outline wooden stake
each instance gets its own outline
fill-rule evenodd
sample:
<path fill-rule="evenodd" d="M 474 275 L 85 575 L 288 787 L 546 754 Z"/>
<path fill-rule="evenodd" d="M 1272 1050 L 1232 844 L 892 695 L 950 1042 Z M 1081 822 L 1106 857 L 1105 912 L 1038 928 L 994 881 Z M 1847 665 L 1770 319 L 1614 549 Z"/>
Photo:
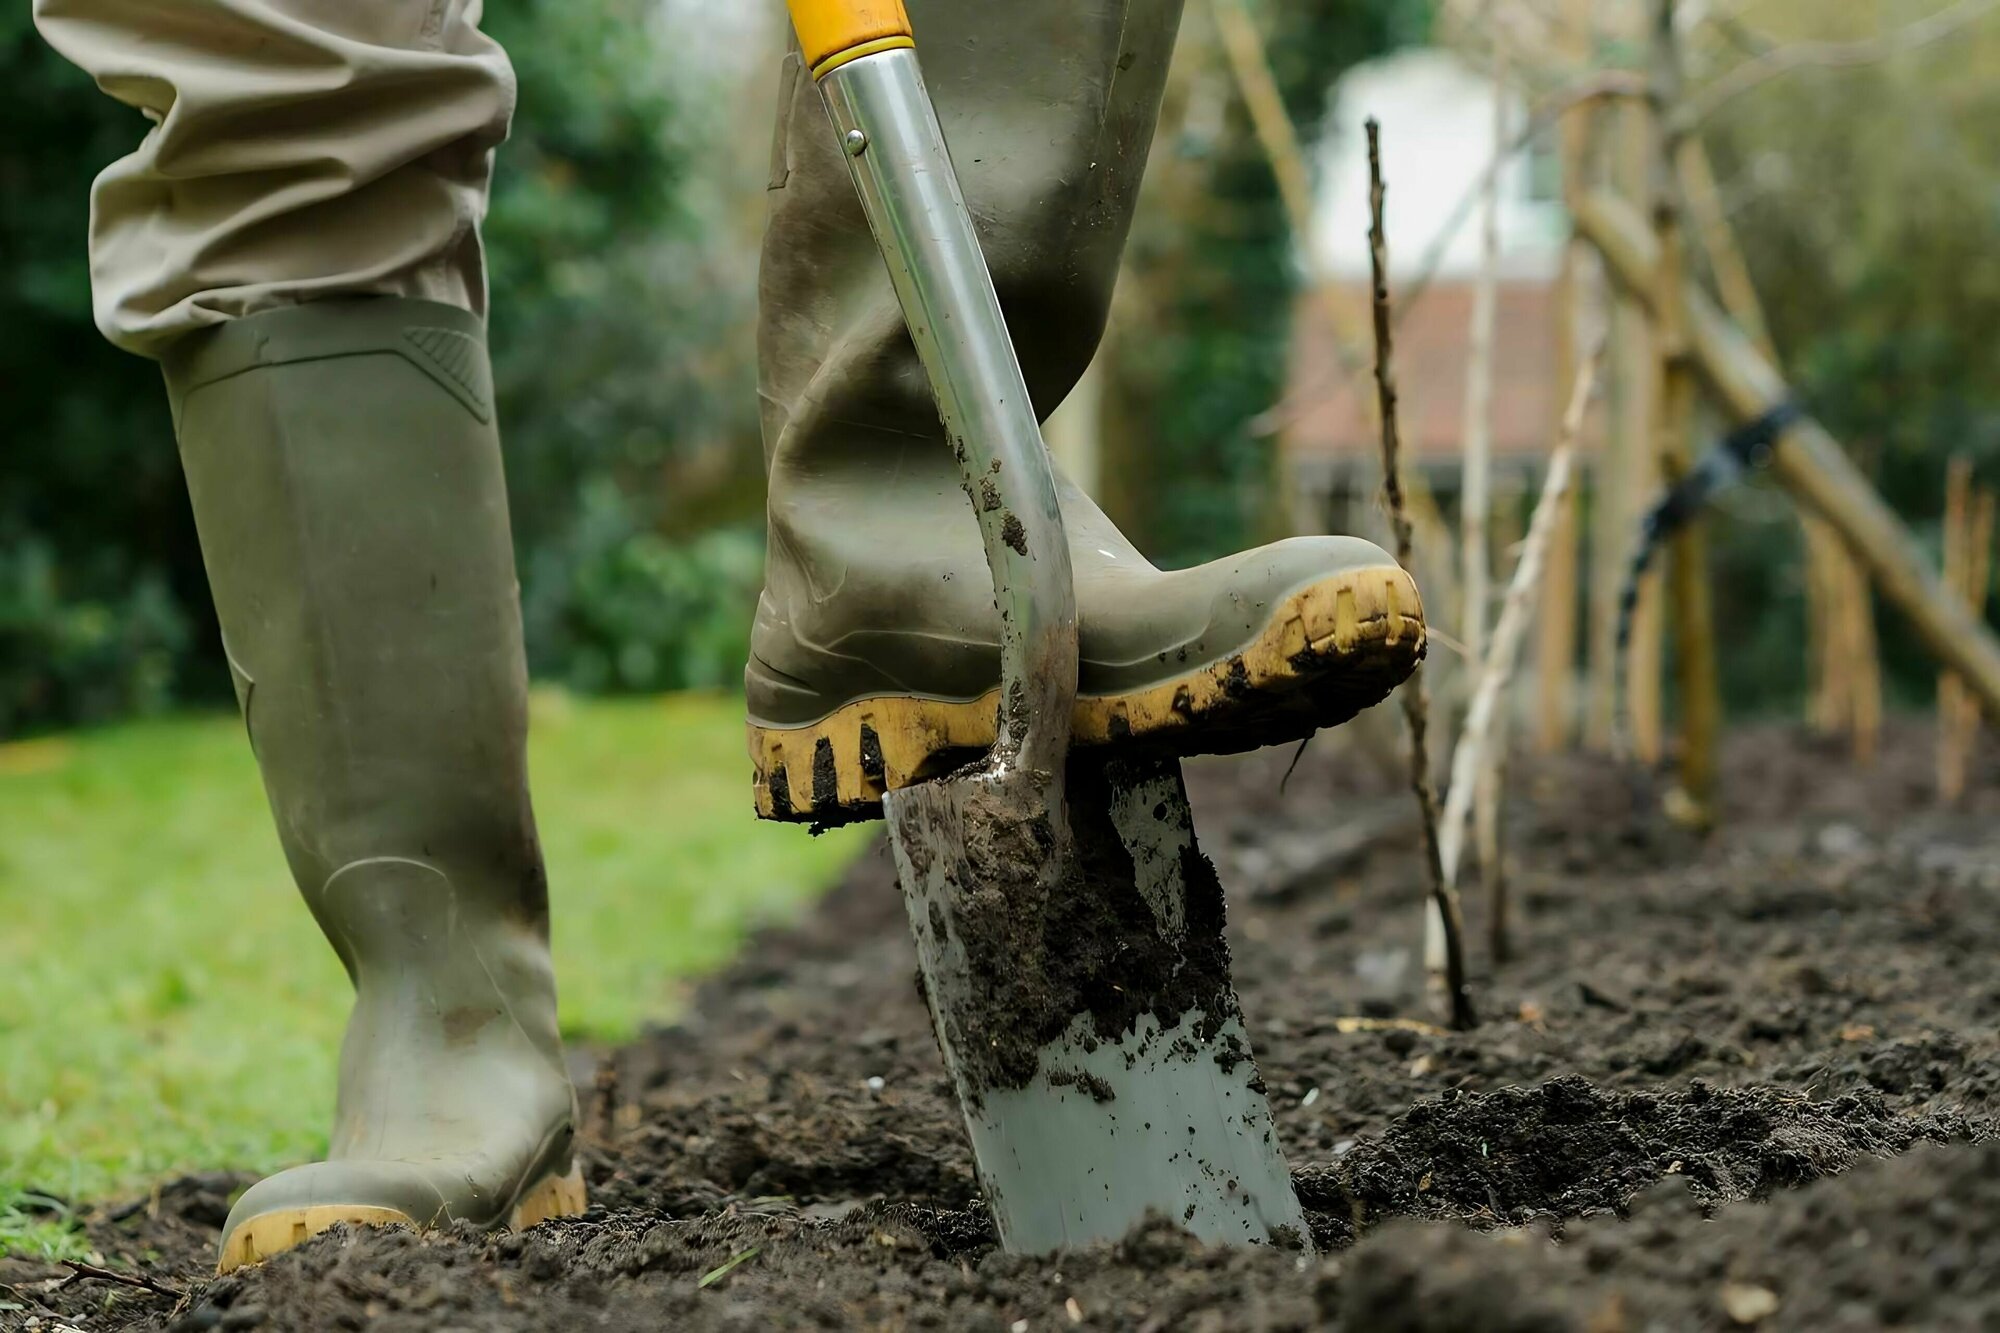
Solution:
<path fill-rule="evenodd" d="M 1431 896 L 1428 918 L 1442 942 L 1445 982 L 1454 1028 L 1467 1031 L 1478 1024 L 1466 974 L 1463 917 L 1455 886 L 1445 877 L 1439 841 L 1437 800 L 1430 775 L 1428 749 L 1428 710 L 1421 663 L 1399 691 L 1410 736 L 1410 785 L 1420 807 Z M 1366 124 L 1370 173 L 1372 302 L 1376 381 L 1384 467 L 1384 482 L 1399 563 L 1408 569 L 1412 559 L 1412 533 L 1403 498 L 1396 381 L 1393 366 L 1393 328 L 1386 235 L 1384 221 L 1386 190 L 1381 163 L 1379 123 L 1370 117 Z"/>
<path fill-rule="evenodd" d="M 1964 589 L 1967 610 L 1983 623 L 1991 576 L 1996 505 L 1994 492 L 1982 486 L 1976 486 L 1967 542 Z M 1962 767 L 1969 768 L 1976 746 L 1981 720 L 1978 705 L 1969 692 L 1961 690 L 1959 703 L 1960 719 L 1958 730 Z"/>
<path fill-rule="evenodd" d="M 1579 520 L 1578 487 L 1572 486 L 1564 495 L 1551 539 L 1548 569 L 1542 586 L 1543 605 L 1538 627 L 1535 747 L 1543 754 L 1554 753 L 1568 748 L 1573 743 L 1576 685 Z"/>
<path fill-rule="evenodd" d="M 1826 430 L 1808 418 L 1785 430 L 1772 450 L 1768 475 L 1803 505 L 1825 518 L 1936 659 L 1963 675 L 1987 717 L 2000 719 L 2000 639 L 1945 588 L 1901 522 Z M 1780 374 L 1703 292 L 1690 288 L 1686 293 L 1691 351 L 1707 390 L 1736 423 L 1749 423 L 1794 398 Z M 1593 191 L 1580 201 L 1574 217 L 1580 231 L 1605 257 L 1607 270 L 1621 287 L 1648 301 L 1658 259 L 1645 225 L 1621 200 Z"/>
<path fill-rule="evenodd" d="M 1942 577 L 1946 588 L 1963 597 L 1968 503 L 1971 472 L 1970 460 L 1962 454 L 1954 456 L 1948 463 L 1945 506 L 1942 527 Z M 1954 732 L 1963 711 L 1961 699 L 1964 688 L 1961 678 L 1949 669 L 1940 672 L 1937 695 L 1937 779 L 1940 797 L 1945 803 L 1955 803 L 1963 794 L 1964 773 Z"/>
<path fill-rule="evenodd" d="M 1847 704 L 1855 761 L 1864 766 L 1872 763 L 1878 748 L 1883 708 L 1883 691 L 1872 587 L 1866 572 L 1836 532 L 1830 536 L 1840 555 L 1832 565 L 1844 591 L 1841 601 L 1841 633 L 1846 647 L 1842 657 L 1841 687 Z M 1818 525 L 1823 522 L 1815 515 L 1812 521 Z"/>
<path fill-rule="evenodd" d="M 1484 661 L 1489 598 L 1490 554 L 1489 526 L 1492 434 L 1493 347 L 1496 318 L 1499 252 L 1498 172 L 1488 174 L 1482 195 L 1480 267 L 1475 279 L 1468 335 L 1464 405 L 1460 551 L 1463 598 L 1461 638 L 1475 670 Z M 1504 66 L 1497 53 L 1492 66 L 1492 136 L 1496 156 L 1503 152 L 1507 141 Z"/>
<path fill-rule="evenodd" d="M 1653 228 L 1658 253 L 1653 306 L 1659 386 L 1655 403 L 1656 447 L 1667 483 L 1677 482 L 1693 466 L 1691 440 L 1696 387 L 1688 342 L 1684 232 L 1676 165 L 1684 132 L 1677 127 L 1683 83 L 1675 0 L 1653 0 Z M 1720 723 L 1720 702 L 1704 523 L 1697 517 L 1671 538 L 1669 571 L 1680 709 L 1680 817 L 1701 827 L 1712 822 L 1717 735 Z"/>
<path fill-rule="evenodd" d="M 1761 301 L 1736 237 L 1723 209 L 1719 189 L 1704 142 L 1697 134 L 1689 133 L 1678 142 L 1676 167 L 1690 221 L 1707 257 L 1725 308 L 1764 355 L 1776 359 Z"/>
<path fill-rule="evenodd" d="M 1990 579 L 1994 500 L 1992 492 L 1973 485 L 1971 460 L 1963 454 L 1952 457 L 1948 469 L 1943 534 L 1943 579 L 1975 616 L 1983 617 L 1986 590 Z M 1946 669 L 1939 677 L 1937 777 L 1940 797 L 1946 804 L 1956 804 L 1963 796 L 1979 720 L 1976 704 L 1959 674 Z"/>
<path fill-rule="evenodd" d="M 1501 808 L 1510 755 L 1510 742 L 1515 712 L 1512 688 L 1503 688 L 1475 795 L 1473 821 L 1482 892 L 1487 905 L 1487 942 L 1489 955 L 1496 966 L 1512 957 L 1510 911 Z M 1492 527 L 1495 549 L 1514 558 L 1513 571 L 1496 570 L 1496 577 L 1507 577 L 1509 589 L 1527 550 L 1520 524 L 1523 488 L 1518 482 L 1507 487 L 1495 509 Z M 1542 571 L 1528 595 L 1534 606 L 1529 616 L 1538 621 L 1548 608 L 1547 583 L 1553 555 L 1576 487 L 1573 479 L 1554 500 L 1556 507 L 1542 555 Z M 1557 440 L 1564 438 L 1558 426 Z"/>
<path fill-rule="evenodd" d="M 1462 626 L 1470 679 L 1476 679 L 1486 663 L 1492 551 L 1492 442 L 1493 350 L 1497 310 L 1499 257 L 1499 171 L 1486 175 L 1481 202 L 1481 264 L 1475 282 L 1468 338 L 1461 501 Z M 1479 836 L 1475 839 L 1483 881 L 1498 873 L 1497 778 L 1490 765 L 1477 772 L 1475 803 Z M 1490 72 L 1492 80 L 1492 135 L 1494 159 L 1500 160 L 1508 144 L 1505 63 L 1497 45 Z"/>
<path fill-rule="evenodd" d="M 1871 606 L 1865 581 L 1844 545 L 1822 519 L 1801 512 L 1807 600 L 1808 660 L 1807 716 L 1810 724 L 1823 733 L 1850 732 L 1856 761 L 1871 758 L 1881 711 L 1880 679 Z M 1689 216 L 1710 263 L 1725 310 L 1772 365 L 1779 363 L 1756 287 L 1724 211 L 1709 157 L 1699 135 L 1689 134 L 1679 147 L 1678 168 Z"/>
<path fill-rule="evenodd" d="M 1579 588 L 1579 485 L 1566 490 L 1552 535 L 1543 589 L 1543 606 L 1538 625 L 1535 747 L 1544 754 L 1566 749 L 1574 740 L 1577 708 L 1577 619 Z M 1557 384 L 1572 382 L 1580 359 L 1579 327 L 1585 247 L 1573 234 L 1566 239 L 1556 289 Z M 1581 188 L 1590 130 L 1591 105 L 1581 103 L 1565 112 L 1558 121 L 1561 168 L 1565 197 Z M 1561 12 L 1562 56 L 1578 69 L 1591 59 L 1591 0 L 1565 0 Z"/>
<path fill-rule="evenodd" d="M 1830 736 L 1846 731 L 1850 722 L 1845 673 L 1844 579 L 1828 547 L 1839 542 L 1823 521 L 1801 514 L 1802 549 L 1807 607 L 1807 720 L 1817 733 Z"/>
<path fill-rule="evenodd" d="M 1626 680 L 1625 701 L 1633 753 L 1643 765 L 1657 765 L 1663 754 L 1662 664 L 1664 636 L 1662 580 L 1656 565 L 1642 580 L 1624 663 L 1613 661 L 1620 590 L 1646 505 L 1658 487 L 1660 458 L 1652 433 L 1656 429 L 1654 403 L 1659 391 L 1655 342 L 1656 335 L 1645 303 L 1628 292 L 1618 304 L 1613 321 L 1614 413 L 1604 461 L 1610 496 L 1602 511 L 1600 540 L 1606 589 L 1601 590 L 1599 608 L 1606 619 L 1599 632 L 1608 637 L 1604 665 L 1614 675 L 1602 681 L 1601 716 L 1593 719 L 1603 730 L 1605 747 L 1613 747 L 1621 727 L 1612 711 L 1616 703 L 1615 673 L 1622 669 Z M 1650 215 L 1651 178 L 1649 164 L 1654 138 L 1650 103 L 1632 102 L 1622 107 L 1613 174 L 1622 193 Z"/>
<path fill-rule="evenodd" d="M 1512 673 L 1534 604 L 1542 564 L 1555 527 L 1561 496 L 1570 484 L 1575 442 L 1596 383 L 1599 356 L 1593 352 L 1580 371 L 1571 395 L 1561 435 L 1550 455 L 1544 485 L 1496 626 L 1489 654 L 1477 680 L 1468 717 L 1453 754 L 1450 783 L 1440 824 L 1440 864 L 1445 883 L 1455 885 L 1467 822 L 1480 772 L 1495 730 L 1502 692 Z"/>

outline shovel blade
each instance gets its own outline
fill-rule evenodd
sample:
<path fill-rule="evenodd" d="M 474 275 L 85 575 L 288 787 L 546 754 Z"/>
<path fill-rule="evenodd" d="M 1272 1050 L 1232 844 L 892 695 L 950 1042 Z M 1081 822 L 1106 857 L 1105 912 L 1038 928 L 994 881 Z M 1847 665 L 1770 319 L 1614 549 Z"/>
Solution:
<path fill-rule="evenodd" d="M 1051 816 L 1031 783 L 978 772 L 888 793 L 886 813 L 936 1035 L 963 1108 L 983 1188 L 1006 1249 L 1033 1254 L 1123 1235 L 1149 1212 L 1158 1212 L 1206 1240 L 1307 1246 L 1310 1238 L 1287 1172 L 1230 979 L 1221 888 L 1196 839 L 1179 766 L 1171 760 L 1105 758 L 1085 753 L 1069 758 L 1063 811 Z"/>

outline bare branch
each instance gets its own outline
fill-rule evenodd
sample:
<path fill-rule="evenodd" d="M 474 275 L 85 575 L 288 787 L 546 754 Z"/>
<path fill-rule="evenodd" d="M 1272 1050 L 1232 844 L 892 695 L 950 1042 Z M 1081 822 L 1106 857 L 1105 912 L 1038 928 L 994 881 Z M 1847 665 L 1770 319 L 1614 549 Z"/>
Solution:
<path fill-rule="evenodd" d="M 63 1289 L 81 1280 L 99 1280 L 143 1290 L 155 1295 L 178 1299 L 187 1294 L 181 1289 L 158 1281 L 144 1274 L 129 1274 L 116 1270 L 78 1261 L 65 1259 L 60 1261 L 72 1271 L 60 1285 Z"/>
<path fill-rule="evenodd" d="M 1329 371 L 1358 395 L 1365 366 L 1360 350 L 1362 333 L 1320 255 L 1313 232 L 1314 204 L 1310 172 L 1296 127 L 1284 105 L 1267 54 L 1243 0 L 1210 0 L 1210 7 L 1239 92 L 1277 182 L 1297 248 L 1304 264 L 1310 294 L 1326 317 L 1334 355 Z M 1250 426 L 1255 434 L 1275 433 L 1276 427 L 1265 429 L 1260 418 Z"/>
<path fill-rule="evenodd" d="M 1686 127 L 1696 125 L 1735 98 L 1775 78 L 1801 68 L 1853 68 L 1879 63 L 1939 42 L 2000 7 L 2000 0 L 1962 0 L 1899 29 L 1872 38 L 1849 42 L 1803 42 L 1771 45 L 1761 54 L 1730 69 L 1689 100 L 1684 112 Z M 1743 26 L 1732 22 L 1730 29 L 1740 35 Z"/>
<path fill-rule="evenodd" d="M 1500 695 L 1513 672 L 1535 603 L 1540 574 L 1563 498 L 1571 482 L 1575 448 L 1598 377 L 1603 354 L 1601 341 L 1579 368 L 1557 442 L 1549 457 L 1546 477 L 1476 685 L 1464 727 L 1454 749 L 1450 780 L 1440 826 L 1440 863 L 1446 882 L 1455 885 L 1470 811 Z"/>
<path fill-rule="evenodd" d="M 1393 367 L 1393 327 L 1384 214 L 1386 192 L 1381 163 L 1379 124 L 1371 118 L 1366 125 L 1370 174 L 1372 309 L 1376 355 L 1375 368 L 1387 499 L 1398 561 L 1406 569 L 1412 565 L 1413 539 L 1402 487 L 1398 397 Z M 1478 1024 L 1466 974 L 1463 919 L 1456 891 L 1444 875 L 1440 857 L 1437 801 L 1429 770 L 1428 705 L 1421 662 L 1399 692 L 1410 735 L 1410 782 L 1421 812 L 1431 891 L 1430 919 L 1440 923 L 1445 957 L 1445 973 L 1453 1026 L 1466 1031 Z"/>
<path fill-rule="evenodd" d="M 1471 217 L 1488 188 L 1510 161 L 1569 111 L 1592 102 L 1643 99 L 1649 94 L 1645 77 L 1633 71 L 1610 70 L 1581 79 L 1536 105 L 1521 130 L 1504 144 L 1456 202 L 1443 227 L 1426 248 L 1394 314 L 1394 323 L 1399 328 L 1432 285 L 1454 238 Z M 1249 422 L 1250 430 L 1259 436 L 1278 433 L 1333 394 L 1355 353 L 1342 346 L 1337 365 L 1326 367 Z"/>
<path fill-rule="evenodd" d="M 1482 196 L 1509 162 L 1559 121 L 1568 111 L 1594 102 L 1645 99 L 1650 93 L 1645 77 L 1633 71 L 1611 70 L 1598 72 L 1571 85 L 1535 106 L 1521 130 L 1503 145 L 1455 205 L 1444 227 L 1433 239 L 1421 257 L 1417 274 L 1406 289 L 1397 318 L 1400 323 L 1428 290 L 1458 232 L 1471 217 Z"/>

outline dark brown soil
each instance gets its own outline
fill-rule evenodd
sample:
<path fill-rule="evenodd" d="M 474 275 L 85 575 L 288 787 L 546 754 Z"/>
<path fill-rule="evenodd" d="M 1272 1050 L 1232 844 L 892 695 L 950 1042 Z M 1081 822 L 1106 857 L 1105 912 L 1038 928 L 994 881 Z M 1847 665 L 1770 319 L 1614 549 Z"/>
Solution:
<path fill-rule="evenodd" d="M 954 1105 L 916 993 L 904 909 L 880 851 L 797 927 L 772 934 L 704 988 L 687 1021 L 604 1057 L 587 1097 L 594 1207 L 589 1216 L 506 1237 L 334 1232 L 245 1275 L 207 1276 L 234 1175 L 193 1178 L 89 1223 L 107 1264 L 185 1293 L 178 1297 L 0 1260 L 0 1325 L 110 1329 L 1140 1329 L 1573 1330 L 2000 1329 L 2000 857 L 1993 853 L 2000 775 L 1990 756 L 1964 809 L 1942 812 L 1931 797 L 1929 733 L 1897 732 L 1872 772 L 1786 730 L 1744 733 L 1727 758 L 1723 829 L 1704 842 L 1660 819 L 1658 792 L 1598 760 L 1521 761 L 1513 777 L 1509 830 L 1518 925 L 1515 960 L 1495 970 L 1474 948 L 1484 1028 L 1451 1036 L 1380 1021 L 1421 1014 L 1419 871 L 1407 793 L 1332 736 L 1315 746 L 1281 798 L 1282 752 L 1190 766 L 1197 821 L 1227 889 L 1242 1006 L 1323 1257 L 1202 1247 L 1161 1221 L 1113 1245 L 1032 1261 L 994 1251 Z"/>
<path fill-rule="evenodd" d="M 891 799 L 906 863 L 916 878 L 909 917 L 939 996 L 946 1044 L 959 1053 L 960 1094 L 974 1102 L 987 1090 L 1023 1087 L 1034 1077 L 1045 1049 L 1082 1017 L 1097 1040 L 1115 1043 L 1148 1014 L 1167 1032 L 1196 1010 L 1215 1028 L 1238 1015 L 1223 928 L 1227 904 L 1213 865 L 1187 834 L 1191 815 L 1184 793 L 1159 799 L 1150 816 L 1178 842 L 1184 935 L 1168 935 L 1140 885 L 1132 854 L 1113 819 L 1114 798 L 1164 780 L 1170 792 L 1180 779 L 1172 761 L 1130 761 L 1086 752 L 1069 758 L 1069 826 L 1058 833 L 1034 792 L 980 780 L 932 784 Z"/>

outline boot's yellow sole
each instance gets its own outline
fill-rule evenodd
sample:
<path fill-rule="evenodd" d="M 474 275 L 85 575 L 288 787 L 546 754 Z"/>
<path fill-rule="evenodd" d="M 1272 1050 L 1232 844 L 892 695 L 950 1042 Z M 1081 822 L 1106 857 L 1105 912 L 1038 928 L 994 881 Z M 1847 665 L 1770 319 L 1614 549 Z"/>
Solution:
<path fill-rule="evenodd" d="M 332 1204 L 280 1210 L 250 1218 L 237 1226 L 225 1240 L 217 1268 L 218 1274 L 261 1262 L 341 1223 L 356 1226 L 400 1225 L 420 1229 L 413 1219 L 397 1209 L 359 1204 Z M 525 1193 L 509 1214 L 508 1229 L 521 1230 L 553 1218 L 581 1215 L 588 1201 L 580 1163 L 563 1176 L 548 1176 Z"/>
<path fill-rule="evenodd" d="M 1425 652 L 1426 636 L 1420 595 L 1406 571 L 1389 566 L 1345 571 L 1298 590 L 1279 604 L 1259 635 L 1237 653 L 1141 690 L 1106 696 L 1078 695 L 1072 719 L 1072 742 L 1086 747 L 1113 743 L 1168 754 L 1231 753 L 1300 738 L 1319 728 L 1337 725 L 1386 697 L 1412 671 Z M 757 813 L 763 818 L 828 826 L 880 817 L 883 793 L 940 775 L 993 744 L 997 715 L 997 688 L 967 702 L 888 694 L 853 701 L 811 724 L 789 729 L 748 724 Z"/>

